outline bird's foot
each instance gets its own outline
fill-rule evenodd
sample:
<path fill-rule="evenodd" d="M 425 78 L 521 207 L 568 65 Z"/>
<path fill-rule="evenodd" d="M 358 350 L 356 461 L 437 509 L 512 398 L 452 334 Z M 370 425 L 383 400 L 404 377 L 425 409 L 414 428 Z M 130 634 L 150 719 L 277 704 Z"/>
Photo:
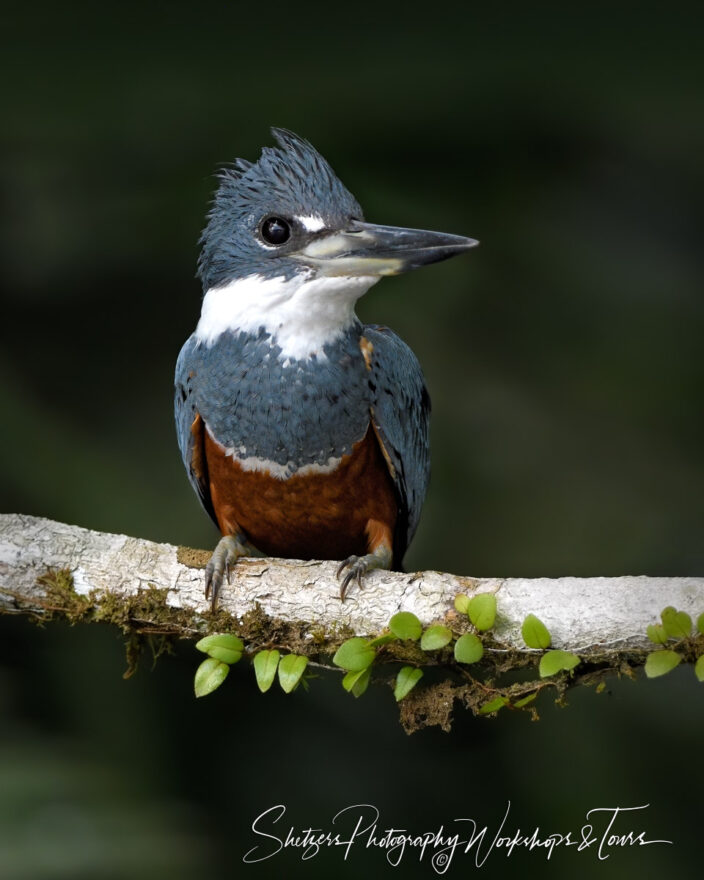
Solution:
<path fill-rule="evenodd" d="M 342 562 L 338 568 L 336 573 L 338 580 L 345 568 L 349 569 L 342 579 L 340 590 L 340 600 L 344 601 L 348 587 L 353 580 L 357 581 L 359 587 L 363 590 L 363 576 L 370 571 L 376 569 L 390 570 L 392 559 L 392 551 L 384 545 L 380 545 L 371 553 L 360 557 L 355 555 L 351 556 Z"/>
<path fill-rule="evenodd" d="M 221 538 L 216 547 L 205 569 L 205 598 L 211 600 L 211 610 L 215 610 L 219 593 L 222 586 L 224 575 L 229 585 L 231 570 L 238 558 L 251 555 L 251 549 L 245 539 L 239 535 L 229 535 Z"/>

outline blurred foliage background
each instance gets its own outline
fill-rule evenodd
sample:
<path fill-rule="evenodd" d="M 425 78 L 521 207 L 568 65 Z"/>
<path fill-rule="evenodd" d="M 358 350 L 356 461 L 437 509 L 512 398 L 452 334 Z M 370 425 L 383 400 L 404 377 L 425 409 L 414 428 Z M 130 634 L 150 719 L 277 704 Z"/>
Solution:
<path fill-rule="evenodd" d="M 410 343 L 422 361 L 433 400 L 433 477 L 424 516 L 406 564 L 476 575 L 700 574 L 704 570 L 703 337 L 704 311 L 701 213 L 704 179 L 702 16 L 697 4 L 593 4 L 579 12 L 559 4 L 447 4 L 433 8 L 215 3 L 38 3 L 5 3 L 0 27 L 3 122 L 0 134 L 1 508 L 173 543 L 212 547 L 217 537 L 190 490 L 178 455 L 172 423 L 172 373 L 179 347 L 198 321 L 200 293 L 194 274 L 199 234 L 218 165 L 239 156 L 255 159 L 275 123 L 307 136 L 329 160 L 373 221 L 438 229 L 477 237 L 482 246 L 463 258 L 380 284 L 359 304 L 362 318 L 390 325 Z M 250 670 L 239 670 L 219 693 L 196 705 L 190 693 L 196 655 L 191 646 L 123 683 L 121 637 L 97 627 L 37 629 L 24 620 L 0 620 L 0 877 L 190 877 L 207 870 L 238 874 L 256 814 L 281 801 L 299 825 L 324 825 L 339 808 L 360 801 L 379 805 L 387 823 L 426 831 L 463 814 L 491 823 L 511 799 L 516 824 L 559 831 L 580 825 L 591 806 L 653 804 L 642 825 L 675 845 L 624 851 L 601 864 L 590 854 L 522 855 L 487 862 L 489 877 L 530 870 L 585 877 L 687 869 L 697 851 L 694 827 L 703 778 L 699 748 L 704 696 L 687 668 L 659 682 L 614 683 L 611 697 L 576 693 L 566 711 L 544 703 L 540 725 L 513 715 L 493 723 L 460 717 L 451 736 L 433 730 L 405 739 L 384 689 L 353 702 L 333 679 L 316 681 L 307 695 L 258 697 Z M 391 871 L 379 855 L 357 852 L 345 863 L 337 852 L 303 864 L 295 853 L 247 870 L 262 877 L 284 870 L 319 876 Z M 403 861 L 408 876 L 431 876 L 430 867 Z"/>

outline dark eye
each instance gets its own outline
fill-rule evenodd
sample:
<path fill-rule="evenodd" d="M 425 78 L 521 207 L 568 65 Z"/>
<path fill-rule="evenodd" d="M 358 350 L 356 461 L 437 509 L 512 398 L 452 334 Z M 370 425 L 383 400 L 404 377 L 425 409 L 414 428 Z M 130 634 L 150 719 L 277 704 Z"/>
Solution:
<path fill-rule="evenodd" d="M 261 230 L 262 238 L 267 242 L 273 245 L 280 245 L 286 242 L 290 237 L 291 232 L 290 227 L 287 221 L 278 217 L 269 217 L 262 223 Z"/>

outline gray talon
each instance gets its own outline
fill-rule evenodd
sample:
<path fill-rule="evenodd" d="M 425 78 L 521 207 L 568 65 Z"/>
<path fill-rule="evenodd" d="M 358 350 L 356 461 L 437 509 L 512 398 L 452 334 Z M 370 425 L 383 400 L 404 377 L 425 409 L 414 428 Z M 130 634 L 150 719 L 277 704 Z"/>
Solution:
<path fill-rule="evenodd" d="M 341 601 L 344 601 L 349 584 L 356 579 L 360 589 L 363 589 L 362 577 L 371 567 L 375 567 L 376 558 L 371 554 L 363 557 L 353 556 L 342 562 L 337 571 L 338 580 L 344 568 L 349 568 L 342 581 L 340 591 L 340 595 Z M 374 561 L 370 564 L 370 560 Z"/>
<path fill-rule="evenodd" d="M 220 539 L 205 569 L 205 599 L 211 598 L 211 611 L 216 609 L 217 601 L 223 582 L 225 575 L 229 585 L 231 581 L 231 574 L 234 564 L 239 557 L 248 554 L 248 549 L 244 541 L 237 536 L 229 535 Z"/>
<path fill-rule="evenodd" d="M 342 562 L 338 568 L 336 575 L 338 580 L 345 568 L 349 568 L 342 581 L 340 591 L 340 599 L 344 601 L 349 584 L 356 579 L 359 588 L 363 590 L 363 576 L 373 569 L 389 569 L 392 562 L 391 549 L 381 544 L 374 552 L 363 556 L 352 555 Z"/>

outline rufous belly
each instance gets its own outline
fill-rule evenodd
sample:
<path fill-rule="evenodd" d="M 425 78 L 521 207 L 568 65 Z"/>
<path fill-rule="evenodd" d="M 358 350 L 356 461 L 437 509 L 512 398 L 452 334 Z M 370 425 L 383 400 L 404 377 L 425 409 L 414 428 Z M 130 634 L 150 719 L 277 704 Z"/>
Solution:
<path fill-rule="evenodd" d="M 361 555 L 371 552 L 382 542 L 391 546 L 398 510 L 394 485 L 374 431 L 370 425 L 365 437 L 355 445 L 350 453 L 342 457 L 336 469 L 328 473 L 295 474 L 287 479 L 280 479 L 260 470 L 245 470 L 205 429 L 204 448 L 211 499 L 219 527 L 224 535 L 242 532 L 256 548 L 268 555 L 295 558 L 343 559 L 351 555 Z"/>

